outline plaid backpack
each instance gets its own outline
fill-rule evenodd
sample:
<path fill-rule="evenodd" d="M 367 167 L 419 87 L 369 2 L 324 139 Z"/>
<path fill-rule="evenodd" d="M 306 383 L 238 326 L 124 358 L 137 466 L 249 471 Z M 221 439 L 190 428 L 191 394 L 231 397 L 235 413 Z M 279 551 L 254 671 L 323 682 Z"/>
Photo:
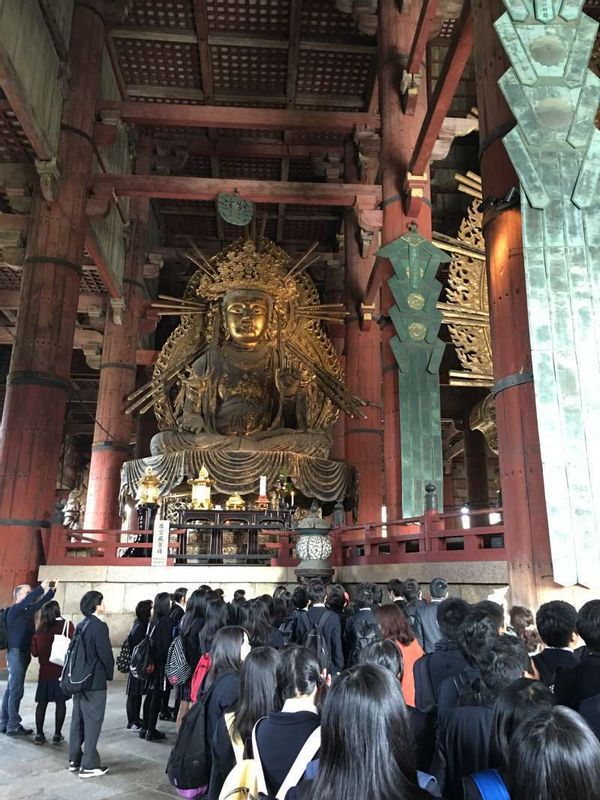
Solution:
<path fill-rule="evenodd" d="M 177 635 L 173 640 L 169 648 L 167 656 L 165 671 L 168 680 L 171 685 L 182 685 L 191 677 L 192 672 L 186 658 L 181 635 Z"/>

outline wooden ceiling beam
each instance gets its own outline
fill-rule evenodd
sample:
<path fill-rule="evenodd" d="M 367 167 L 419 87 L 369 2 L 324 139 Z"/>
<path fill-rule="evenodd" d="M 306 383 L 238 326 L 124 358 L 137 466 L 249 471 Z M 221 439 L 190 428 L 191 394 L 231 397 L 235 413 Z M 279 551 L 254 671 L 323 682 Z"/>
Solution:
<path fill-rule="evenodd" d="M 342 112 L 287 109 L 208 106 L 160 103 L 100 101 L 98 111 L 109 109 L 120 113 L 121 121 L 141 125 L 167 127 L 186 127 L 271 130 L 302 130 L 334 132 L 344 134 L 352 133 L 355 127 L 380 128 L 380 119 L 378 114 L 354 112 Z"/>
<path fill-rule="evenodd" d="M 426 49 L 430 36 L 431 23 L 436 14 L 439 3 L 439 0 L 423 0 L 421 11 L 407 64 L 406 70 L 408 73 L 415 74 L 420 72 L 423 64 Z"/>
<path fill-rule="evenodd" d="M 198 88 L 172 86 L 127 84 L 126 91 L 128 96 L 134 98 L 141 98 L 189 100 L 201 103 L 207 99 L 203 90 Z M 230 104 L 267 103 L 271 106 L 286 105 L 286 94 L 275 95 L 271 92 L 238 92 L 226 90 L 222 90 L 212 95 L 212 102 Z M 301 93 L 297 95 L 297 105 L 329 108 L 329 107 L 362 109 L 365 100 L 359 95 L 337 95 Z"/>
<path fill-rule="evenodd" d="M 466 64 L 471 54 L 473 43 L 473 23 L 470 4 L 470 0 L 465 0 L 460 15 L 455 24 L 449 46 L 434 90 L 429 102 L 428 109 L 421 128 L 408 171 L 414 175 L 423 175 L 428 168 L 432 153 L 460 81 Z"/>
<path fill-rule="evenodd" d="M 78 308 L 78 313 L 85 313 L 90 309 L 105 309 L 106 303 L 106 295 L 84 292 L 79 295 Z M 20 291 L 16 289 L 0 289 L 0 309 L 18 309 L 19 305 L 19 301 Z"/>
<path fill-rule="evenodd" d="M 151 26 L 144 27 L 132 26 L 121 26 L 110 29 L 110 36 L 114 39 L 124 39 L 142 41 L 164 42 L 196 45 L 200 37 L 196 21 L 197 35 L 194 31 L 186 29 L 168 29 Z M 208 32 L 208 25 L 206 31 L 206 42 L 211 46 L 254 48 L 282 50 L 287 50 L 289 43 L 287 39 L 257 32 L 247 33 L 241 31 L 232 33 L 228 32 Z M 306 50 L 328 52 L 343 52 L 368 55 L 376 53 L 376 46 L 352 39 L 332 41 L 325 39 L 299 39 L 299 49 Z"/>
<path fill-rule="evenodd" d="M 220 192 L 231 193 L 235 190 L 245 199 L 260 203 L 286 203 L 302 205 L 354 206 L 357 196 L 373 203 L 373 209 L 381 200 L 381 186 L 361 184 L 339 184 L 267 181 L 240 179 L 221 179 L 156 175 L 101 174 L 93 178 L 93 191 L 99 197 L 112 197 L 113 190 L 117 196 L 175 199 L 203 201 L 214 200 Z"/>
<path fill-rule="evenodd" d="M 273 140 L 268 142 L 238 139 L 233 137 L 211 141 L 207 138 L 196 137 L 188 139 L 184 137 L 170 138 L 155 137 L 154 142 L 162 146 L 185 147 L 190 156 L 206 156 L 217 155 L 221 157 L 262 158 L 292 158 L 305 159 L 310 158 L 314 155 L 323 155 L 329 153 L 343 153 L 343 144 L 312 143 L 302 144 L 290 144 Z"/>

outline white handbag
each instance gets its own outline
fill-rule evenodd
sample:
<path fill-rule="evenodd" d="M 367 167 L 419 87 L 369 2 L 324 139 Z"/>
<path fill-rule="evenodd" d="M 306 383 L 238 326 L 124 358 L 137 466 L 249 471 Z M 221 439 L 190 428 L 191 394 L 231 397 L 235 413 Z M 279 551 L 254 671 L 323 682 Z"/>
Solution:
<path fill-rule="evenodd" d="M 70 637 L 68 635 L 68 630 L 69 622 L 65 618 L 63 629 L 61 634 L 54 634 L 49 661 L 53 664 L 63 667 L 65 662 L 67 651 L 71 641 Z"/>

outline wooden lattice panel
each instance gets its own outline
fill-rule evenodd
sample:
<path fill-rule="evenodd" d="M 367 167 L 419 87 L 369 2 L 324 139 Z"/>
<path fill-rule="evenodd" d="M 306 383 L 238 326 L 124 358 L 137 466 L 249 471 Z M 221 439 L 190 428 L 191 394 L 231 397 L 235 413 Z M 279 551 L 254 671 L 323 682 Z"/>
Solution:
<path fill-rule="evenodd" d="M 217 238 L 217 227 L 215 215 L 210 216 L 193 216 L 191 215 L 178 217 L 173 215 L 163 215 L 165 234 L 167 244 L 175 243 L 173 244 L 185 245 L 188 237 L 195 241 L 204 241 Z"/>
<path fill-rule="evenodd" d="M 299 64 L 298 79 L 298 92 L 333 95 L 353 95 L 364 96 L 371 68 L 373 56 L 367 54 L 336 52 L 310 51 L 302 51 Z"/>
<path fill-rule="evenodd" d="M 336 219 L 340 219 L 345 213 L 346 209 L 342 207 L 319 205 L 313 205 L 309 206 L 298 204 L 288 204 L 286 207 L 286 212 L 290 215 L 312 216 L 321 218 L 324 217 L 328 217 Z"/>
<path fill-rule="evenodd" d="M 290 158 L 289 175 L 289 180 L 296 182 L 322 182 L 324 177 L 318 177 L 314 171 L 312 159 L 308 158 Z"/>
<path fill-rule="evenodd" d="M 211 31 L 233 31 L 256 32 L 264 34 L 274 34 L 287 36 L 289 29 L 289 0 L 208 0 L 207 7 L 208 26 Z"/>
<path fill-rule="evenodd" d="M 20 289 L 21 279 L 21 274 L 20 270 L 15 270 L 5 265 L 0 267 L 0 289 Z"/>
<path fill-rule="evenodd" d="M 26 136 L 18 122 L 13 112 L 7 108 L 0 111 L 0 162 L 5 163 L 22 163 L 34 160 L 34 155 Z M 0 100 L 2 104 L 8 102 L 4 100 Z"/>
<path fill-rule="evenodd" d="M 126 19 L 127 24 L 131 25 L 148 26 L 177 29 L 194 28 L 193 0 L 134 0 Z"/>
<path fill-rule="evenodd" d="M 281 132 L 274 130 L 240 129 L 216 129 L 217 136 L 220 138 L 233 138 L 238 141 L 247 140 L 265 140 L 269 141 L 274 140 L 281 141 Z"/>
<path fill-rule="evenodd" d="M 307 241 L 331 242 L 334 240 L 339 229 L 340 223 L 337 219 L 328 220 L 318 219 L 301 219 L 303 220 L 289 219 L 286 217 L 284 232 L 284 240 L 295 241 Z"/>
<path fill-rule="evenodd" d="M 265 48 L 214 46 L 211 49 L 215 91 L 224 90 L 250 90 L 281 93 L 285 91 L 287 75 L 287 52 L 283 50 L 276 50 Z"/>
<path fill-rule="evenodd" d="M 191 155 L 182 169 L 178 170 L 172 169 L 170 174 L 177 174 L 186 175 L 194 177 L 211 177 L 211 168 L 210 159 L 205 156 Z"/>
<path fill-rule="evenodd" d="M 115 43 L 123 76 L 127 84 L 150 86 L 173 86 L 189 88 L 201 88 L 200 69 L 197 48 L 189 44 L 166 42 L 144 41 L 129 39 L 116 39 Z"/>
<path fill-rule="evenodd" d="M 449 110 L 449 116 L 457 116 L 464 117 L 477 104 L 476 93 L 475 71 L 472 56 L 466 64 Z M 430 43 L 428 58 L 428 76 L 430 83 L 430 94 L 434 90 L 436 82 L 439 78 L 448 47 L 448 39 L 436 39 Z"/>
<path fill-rule="evenodd" d="M 342 147 L 344 142 L 344 137 L 338 133 L 327 131 L 301 131 L 299 130 L 288 133 L 288 141 L 290 144 L 295 143 L 302 144 L 307 143 L 330 144 Z"/>
<path fill-rule="evenodd" d="M 359 35 L 358 28 L 354 22 L 351 14 L 342 13 L 335 8 L 334 0 L 304 0 L 302 5 L 301 34 L 303 38 L 321 38 L 331 40 L 338 40 Z M 372 41 L 366 37 L 360 37 L 368 42 Z"/>
<path fill-rule="evenodd" d="M 248 158 L 220 157 L 220 175 L 224 178 L 240 178 L 260 180 L 279 180 L 281 176 L 281 160 L 273 158 Z"/>
<path fill-rule="evenodd" d="M 456 21 L 455 19 L 447 19 L 443 21 L 443 22 L 440 30 L 438 34 L 438 38 L 450 39 L 452 35 Z"/>
<path fill-rule="evenodd" d="M 82 290 L 93 293 L 106 293 L 107 290 L 97 270 L 92 265 L 84 265 L 81 283 Z"/>

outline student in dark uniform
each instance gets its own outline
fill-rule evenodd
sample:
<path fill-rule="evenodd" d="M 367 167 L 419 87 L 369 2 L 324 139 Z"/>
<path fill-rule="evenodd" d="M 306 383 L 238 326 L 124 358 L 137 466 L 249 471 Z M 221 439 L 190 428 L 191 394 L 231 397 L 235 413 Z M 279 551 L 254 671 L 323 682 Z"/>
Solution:
<path fill-rule="evenodd" d="M 553 707 L 555 703 L 553 695 L 543 683 L 526 678 L 520 678 L 502 691 L 495 702 L 491 736 L 489 765 L 496 773 L 498 779 L 506 784 L 510 742 L 515 731 L 520 724 L 537 711 Z M 482 800 L 482 794 L 477 784 L 479 774 L 464 778 L 463 785 L 464 800 Z"/>
<path fill-rule="evenodd" d="M 130 672 L 127 679 L 126 696 L 127 729 L 139 733 L 143 727 L 141 716 L 142 699 L 145 693 L 145 680 L 136 678 Z M 135 613 L 135 620 L 128 636 L 128 643 L 131 652 L 143 640 L 147 633 L 152 611 L 152 600 L 141 600 L 136 606 Z"/>
<path fill-rule="evenodd" d="M 251 650 L 241 665 L 239 698 L 229 711 L 220 717 L 211 743 L 212 765 L 208 800 L 217 800 L 227 776 L 244 753 L 251 755 L 251 735 L 255 724 L 272 711 L 279 709 L 280 704 L 277 695 L 277 669 L 280 659 L 279 652 L 270 647 L 259 647 Z"/>
<path fill-rule="evenodd" d="M 570 669 L 578 664 L 578 659 L 573 651 L 578 642 L 578 635 L 576 631 L 577 621 L 577 611 L 572 604 L 558 600 L 544 603 L 539 609 L 536 615 L 536 626 L 539 634 L 545 646 L 541 653 L 534 656 L 533 660 L 540 674 L 540 679 L 548 686 L 553 686 L 556 674 L 558 670 Z"/>
<path fill-rule="evenodd" d="M 273 711 L 263 720 L 259 722 L 256 728 L 256 741 L 262 764 L 269 796 L 275 796 L 307 739 L 320 724 L 320 719 L 317 707 L 320 695 L 325 686 L 325 677 L 315 655 L 305 647 L 292 646 L 283 650 L 277 670 L 277 687 L 282 704 L 281 711 Z"/>
<path fill-rule="evenodd" d="M 108 769 L 102 765 L 97 749 L 97 745 L 103 724 L 107 697 L 107 682 L 113 680 L 114 664 L 108 626 L 99 617 L 104 614 L 104 601 L 101 593 L 93 590 L 84 594 L 80 603 L 80 609 L 85 618 L 77 626 L 76 630 L 81 632 L 87 658 L 92 665 L 92 678 L 90 688 L 85 692 L 73 695 L 73 705 L 69 741 L 69 771 L 78 772 L 80 778 L 88 779 L 105 775 Z"/>
<path fill-rule="evenodd" d="M 154 669 L 147 678 L 145 684 L 146 697 L 143 708 L 143 726 L 139 733 L 140 738 L 144 738 L 148 741 L 158 741 L 165 738 L 165 734 L 157 730 L 156 726 L 166 687 L 166 677 L 165 672 L 167 656 L 172 639 L 172 626 L 170 616 L 171 601 L 168 592 L 162 592 L 156 595 L 153 605 L 153 613 L 150 625 L 150 631 L 152 647 L 152 661 Z"/>

